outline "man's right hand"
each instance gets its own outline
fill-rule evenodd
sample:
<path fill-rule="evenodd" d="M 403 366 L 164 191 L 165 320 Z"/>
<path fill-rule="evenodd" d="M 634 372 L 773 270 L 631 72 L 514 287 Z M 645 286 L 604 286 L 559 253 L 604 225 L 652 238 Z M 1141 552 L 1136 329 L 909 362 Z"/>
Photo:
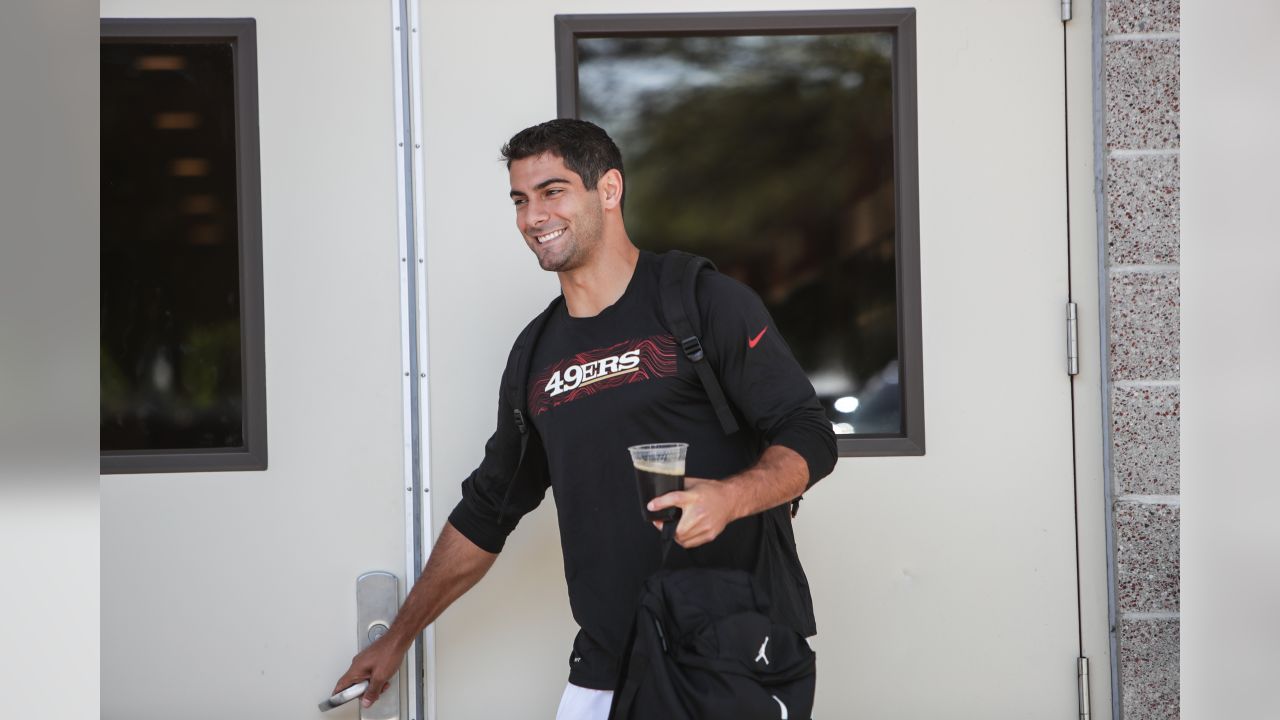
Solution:
<path fill-rule="evenodd" d="M 370 684 L 362 696 L 362 705 L 367 708 L 379 697 L 399 668 L 415 637 L 454 601 L 478 582 L 493 564 L 497 556 L 478 547 L 454 528 L 452 524 L 446 523 L 433 548 L 423 572 L 415 582 L 387 632 L 353 658 L 350 668 L 342 675 L 334 689 L 334 694 L 366 679 Z"/>
<path fill-rule="evenodd" d="M 368 686 L 361 699 L 363 707 L 370 707 L 389 685 L 389 681 L 399 669 L 410 643 L 404 644 L 388 632 L 354 657 L 350 667 L 338 681 L 331 694 L 336 694 L 349 687 L 362 681 L 368 680 Z"/>

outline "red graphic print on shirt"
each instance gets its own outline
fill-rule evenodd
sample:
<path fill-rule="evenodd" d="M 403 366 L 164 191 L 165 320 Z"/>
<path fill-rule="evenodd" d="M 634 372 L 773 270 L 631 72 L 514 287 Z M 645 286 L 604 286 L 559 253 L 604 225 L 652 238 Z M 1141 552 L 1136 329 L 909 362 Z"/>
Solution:
<path fill-rule="evenodd" d="M 532 416 L 537 416 L 554 407 L 626 384 L 674 375 L 677 369 L 676 342 L 672 336 L 654 336 L 646 339 L 625 341 L 609 347 L 580 353 L 553 364 L 531 379 L 529 386 L 529 407 Z"/>

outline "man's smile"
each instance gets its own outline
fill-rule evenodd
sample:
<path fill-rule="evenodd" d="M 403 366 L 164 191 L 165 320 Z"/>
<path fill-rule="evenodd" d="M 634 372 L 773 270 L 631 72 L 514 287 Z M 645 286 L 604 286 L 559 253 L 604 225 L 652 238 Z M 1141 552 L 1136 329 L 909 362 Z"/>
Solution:
<path fill-rule="evenodd" d="M 541 234 L 532 235 L 538 244 L 543 244 L 558 238 L 565 232 L 566 228 L 561 228 Z"/>

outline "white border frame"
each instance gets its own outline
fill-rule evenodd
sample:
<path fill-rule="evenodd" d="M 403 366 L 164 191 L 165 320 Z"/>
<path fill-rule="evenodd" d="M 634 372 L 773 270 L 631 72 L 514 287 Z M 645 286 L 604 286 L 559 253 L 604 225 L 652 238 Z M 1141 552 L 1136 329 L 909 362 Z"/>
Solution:
<path fill-rule="evenodd" d="M 419 14 L 417 3 L 406 0 L 391 0 L 396 169 L 401 311 L 404 480 L 406 491 L 405 514 L 405 594 L 417 579 L 434 535 L 430 490 L 429 411 L 425 259 L 422 185 L 423 171 Z M 409 720 L 435 719 L 434 627 L 430 625 L 411 649 L 406 661 Z"/>

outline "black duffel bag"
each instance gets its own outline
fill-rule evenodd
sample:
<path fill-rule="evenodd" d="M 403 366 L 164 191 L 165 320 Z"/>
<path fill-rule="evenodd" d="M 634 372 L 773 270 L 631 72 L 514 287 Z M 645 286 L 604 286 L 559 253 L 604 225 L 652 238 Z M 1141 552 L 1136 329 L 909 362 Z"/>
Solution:
<path fill-rule="evenodd" d="M 768 595 L 752 575 L 741 570 L 688 568 L 659 571 L 645 581 L 622 663 L 609 716 L 610 720 L 809 720 L 816 686 L 815 656 L 802 635 L 790 626 L 773 621 Z M 671 543 L 676 523 L 664 526 L 664 543 Z"/>

